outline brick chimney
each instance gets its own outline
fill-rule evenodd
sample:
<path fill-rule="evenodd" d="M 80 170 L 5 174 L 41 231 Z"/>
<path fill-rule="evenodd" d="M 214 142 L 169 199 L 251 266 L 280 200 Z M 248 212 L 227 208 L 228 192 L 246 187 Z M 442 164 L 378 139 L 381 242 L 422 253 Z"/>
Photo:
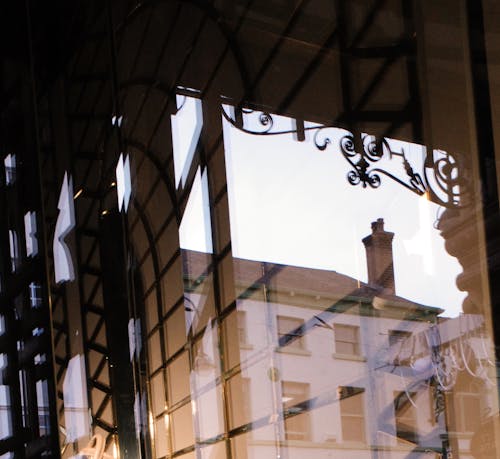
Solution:
<path fill-rule="evenodd" d="M 384 220 L 378 217 L 377 221 L 371 223 L 372 234 L 364 238 L 362 241 L 365 246 L 366 252 L 368 272 L 368 283 L 371 287 L 382 288 L 385 294 L 395 294 L 395 287 L 393 261 L 392 244 L 394 233 L 385 231 L 384 228 Z"/>

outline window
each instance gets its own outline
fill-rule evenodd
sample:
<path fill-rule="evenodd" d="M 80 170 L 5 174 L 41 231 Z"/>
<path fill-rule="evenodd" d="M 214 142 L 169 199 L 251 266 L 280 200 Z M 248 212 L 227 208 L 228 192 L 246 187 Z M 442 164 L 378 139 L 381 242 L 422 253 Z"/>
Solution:
<path fill-rule="evenodd" d="M 10 393 L 8 385 L 0 385 L 0 440 L 3 440 L 12 435 L 11 403 L 10 398 Z M 2 357 L 0 360 L 6 360 L 5 357 Z M 0 354 L 1 357 L 6 354 Z"/>
<path fill-rule="evenodd" d="M 9 230 L 9 244 L 10 248 L 11 268 L 11 272 L 15 272 L 19 264 L 20 259 L 18 239 L 17 232 L 14 230 Z"/>
<path fill-rule="evenodd" d="M 6 178 L 6 184 L 8 185 L 13 185 L 16 179 L 16 156 L 12 154 L 10 154 L 5 157 L 4 162 Z"/>
<path fill-rule="evenodd" d="M 244 419 L 251 420 L 251 387 L 250 383 L 252 378 L 246 377 L 241 377 L 242 400 L 241 409 Z"/>
<path fill-rule="evenodd" d="M 412 402 L 416 398 L 416 393 L 399 392 L 395 392 L 394 397 L 395 418 L 396 436 L 404 442 L 418 443 L 417 422 L 417 408 Z"/>
<path fill-rule="evenodd" d="M 285 417 L 285 436 L 287 440 L 310 440 L 310 422 L 308 408 L 304 402 L 307 402 L 309 398 L 309 384 L 305 383 L 282 381 L 282 397 L 283 409 Z"/>
<path fill-rule="evenodd" d="M 359 327 L 347 325 L 335 324 L 334 328 L 335 338 L 335 352 L 341 354 L 356 355 L 360 355 L 359 336 Z"/>
<path fill-rule="evenodd" d="M 448 426 L 453 430 L 460 432 L 476 432 L 481 420 L 481 412 L 480 391 L 467 376 L 461 375 L 457 379 L 453 392 L 446 393 L 446 399 L 447 407 L 453 410 L 454 416 L 452 416 L 452 425 Z"/>
<path fill-rule="evenodd" d="M 454 401 L 456 409 L 456 414 L 457 430 L 463 432 L 476 432 L 478 427 L 480 424 L 480 409 L 479 411 L 480 402 L 479 395 L 472 393 L 465 393 L 459 392 L 455 394 L 455 399 Z"/>
<path fill-rule="evenodd" d="M 400 345 L 408 338 L 411 336 L 411 332 L 399 330 L 389 330 L 389 346 Z"/>
<path fill-rule="evenodd" d="M 237 310 L 237 320 L 238 334 L 239 344 L 245 346 L 243 345 L 248 345 L 247 324 L 247 320 L 246 311 L 241 310 Z"/>
<path fill-rule="evenodd" d="M 41 380 L 36 382 L 36 386 L 37 402 L 38 410 L 39 432 L 40 436 L 47 435 L 50 433 L 50 420 L 48 396 L 48 384 L 47 380 Z"/>
<path fill-rule="evenodd" d="M 365 442 L 364 400 L 364 388 L 354 387 L 344 387 L 339 387 L 342 435 L 343 441 L 352 442 Z"/>
<path fill-rule="evenodd" d="M 297 349 L 303 349 L 305 348 L 302 328 L 305 322 L 302 319 L 283 316 L 277 316 L 278 339 L 279 347 L 285 347 Z"/>
<path fill-rule="evenodd" d="M 229 414 L 231 429 L 252 422 L 251 414 L 252 416 L 251 407 L 251 378 L 242 376 L 241 372 L 229 379 L 229 385 L 230 409 Z"/>
<path fill-rule="evenodd" d="M 40 284 L 39 283 L 31 282 L 29 285 L 29 291 L 30 303 L 33 308 L 37 308 L 42 306 L 42 289 Z"/>
<path fill-rule="evenodd" d="M 36 220 L 36 212 L 28 211 L 24 216 L 25 235 L 26 253 L 27 257 L 35 257 L 38 253 L 37 227 Z"/>
<path fill-rule="evenodd" d="M 409 349 L 407 352 L 403 352 L 403 348 L 405 345 L 406 340 L 410 338 L 412 334 L 411 332 L 400 330 L 389 330 L 389 347 L 393 349 L 395 353 L 395 357 L 394 362 L 395 365 L 400 365 L 409 366 Z"/>

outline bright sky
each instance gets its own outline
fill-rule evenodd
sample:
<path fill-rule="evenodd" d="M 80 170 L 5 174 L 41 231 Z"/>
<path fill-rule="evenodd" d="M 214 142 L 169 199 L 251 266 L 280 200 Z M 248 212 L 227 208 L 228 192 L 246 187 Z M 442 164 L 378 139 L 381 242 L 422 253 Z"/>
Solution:
<path fill-rule="evenodd" d="M 304 142 L 297 142 L 291 134 L 272 136 L 251 135 L 234 128 L 224 119 L 224 133 L 233 255 L 241 258 L 336 271 L 363 281 L 367 280 L 365 251 L 361 239 L 371 233 L 371 222 L 383 217 L 386 229 L 395 233 L 393 245 L 396 293 L 413 301 L 446 309 L 445 316 L 457 316 L 461 311 L 461 305 L 465 294 L 456 288 L 455 279 L 462 270 L 457 260 L 445 251 L 443 239 L 434 226 L 440 207 L 413 193 L 385 176 L 381 176 L 382 185 L 377 189 L 349 185 L 346 176 L 351 167 L 341 154 L 338 141 L 346 132 L 336 128 L 329 132 L 332 142 L 324 151 L 320 151 L 313 142 L 313 131 L 309 131 Z M 180 230 L 181 247 L 211 252 L 206 178 L 198 174 Z M 423 159 L 423 147 L 392 141 L 391 148 L 398 151 L 405 146 L 410 161 L 418 172 Z M 178 116 L 183 112 L 184 122 L 172 127 L 185 132 L 198 131 L 181 125 L 195 119 L 201 122 L 195 113 L 199 108 L 188 98 Z M 292 120 L 273 116 L 276 130 L 292 129 Z M 244 118 L 247 127 L 259 128 L 254 115 L 249 115 Z M 399 163 L 393 161 L 383 166 L 401 174 Z M 177 163 L 176 176 L 180 177 L 185 159 Z M 189 152 L 183 151 L 182 158 L 190 158 Z"/>

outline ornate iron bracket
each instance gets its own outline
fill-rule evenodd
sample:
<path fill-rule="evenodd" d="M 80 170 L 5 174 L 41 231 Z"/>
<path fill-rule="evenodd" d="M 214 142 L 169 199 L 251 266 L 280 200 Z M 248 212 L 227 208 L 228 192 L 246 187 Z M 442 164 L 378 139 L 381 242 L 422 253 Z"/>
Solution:
<path fill-rule="evenodd" d="M 347 181 L 353 186 L 361 184 L 363 188 L 378 188 L 382 183 L 382 176 L 385 176 L 418 195 L 426 194 L 429 200 L 447 208 L 463 207 L 466 184 L 455 158 L 443 150 L 426 151 L 424 146 L 387 138 L 378 141 L 374 136 L 362 134 L 362 151 L 356 151 L 353 133 L 334 126 L 314 125 L 302 129 L 313 133 L 313 140 L 317 149 L 324 151 L 331 145 L 338 144 L 340 152 L 352 168 L 347 174 Z M 231 117 L 223 107 L 222 112 L 225 119 L 240 131 L 253 135 L 263 136 L 297 134 L 299 129 L 278 130 L 272 115 L 268 112 L 248 109 L 240 109 L 240 121 L 236 122 L 237 116 Z M 409 151 L 410 147 L 420 149 L 421 155 L 421 164 L 411 163 L 414 159 Z M 397 149 L 393 147 L 394 142 L 401 146 Z"/>

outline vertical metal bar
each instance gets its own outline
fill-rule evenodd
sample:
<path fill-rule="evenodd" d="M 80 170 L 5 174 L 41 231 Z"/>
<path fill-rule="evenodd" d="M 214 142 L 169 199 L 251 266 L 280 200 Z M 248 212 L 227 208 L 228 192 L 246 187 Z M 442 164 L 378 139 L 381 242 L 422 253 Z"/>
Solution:
<path fill-rule="evenodd" d="M 40 242 L 39 247 L 39 256 L 42 261 L 41 266 L 41 273 L 47 286 L 43 303 L 48 316 L 46 333 L 49 335 L 50 339 L 46 340 L 46 358 L 49 363 L 51 377 L 47 378 L 48 405 L 50 425 L 50 437 L 49 444 L 50 452 L 53 457 L 60 457 L 59 442 L 59 426 L 57 409 L 56 388 L 55 382 L 56 376 L 54 372 L 55 364 L 54 357 L 52 320 L 51 305 L 51 298 L 48 286 L 50 285 L 48 262 L 46 247 L 46 243 L 48 236 L 45 224 L 45 212 L 44 203 L 40 193 L 42 180 L 41 162 L 40 139 L 35 72 L 34 64 L 33 45 L 30 5 L 29 0 L 25 0 L 25 7 L 27 34 L 30 80 L 31 90 L 29 104 L 32 108 L 33 115 L 29 121 L 29 125 L 33 134 L 32 146 L 34 161 L 34 168 L 35 186 L 38 191 L 37 206 L 40 210 L 41 216 L 38 220 L 41 224 L 39 235 Z M 34 396 L 36 401 L 36 389 Z"/>
<path fill-rule="evenodd" d="M 203 127 L 201 135 L 202 148 L 200 154 L 200 162 L 202 169 L 206 168 L 208 183 L 208 189 L 210 210 L 211 232 L 213 247 L 212 263 L 214 298 L 217 318 L 217 330 L 219 361 L 222 376 L 227 370 L 227 360 L 225 354 L 226 345 L 221 315 L 226 308 L 229 300 L 224 297 L 224 285 L 230 285 L 231 304 L 235 300 L 234 283 L 232 272 L 221 273 L 224 257 L 231 257 L 231 269 L 232 267 L 232 254 L 223 256 L 226 249 L 231 243 L 228 200 L 219 199 L 215 203 L 215 197 L 219 195 L 220 191 L 216 189 L 216 182 L 213 170 L 225 171 L 225 159 L 224 142 L 222 141 L 223 131 L 222 118 L 220 114 L 221 101 L 218 94 L 211 91 L 206 93 L 203 102 Z M 233 455 L 231 447 L 230 428 L 230 411 L 229 384 L 224 375 L 221 379 L 221 387 L 225 443 L 226 458 L 231 459 Z M 227 186 L 222 186 L 223 192 L 227 194 Z M 225 293 L 230 289 L 226 288 Z"/>
<path fill-rule="evenodd" d="M 343 116 L 346 120 L 347 128 L 352 131 L 355 151 L 361 151 L 362 146 L 360 137 L 356 128 L 355 121 L 352 115 L 353 105 L 353 97 L 351 83 L 350 47 L 348 41 L 348 35 L 347 24 L 349 24 L 348 15 L 348 6 L 346 0 L 336 0 L 337 21 L 337 25 L 339 52 L 339 63 L 340 81 L 342 97 L 342 102 Z"/>
<path fill-rule="evenodd" d="M 101 218 L 100 227 L 101 238 L 100 244 L 104 307 L 104 314 L 110 362 L 110 380 L 113 391 L 113 405 L 116 416 L 116 425 L 120 455 L 124 459 L 137 459 L 139 451 L 136 439 L 134 411 L 135 396 L 133 367 L 129 354 L 129 344 L 128 325 L 130 316 L 129 311 L 129 294 L 127 274 L 127 259 L 128 253 L 122 229 L 122 217 L 117 211 L 109 211 Z"/>
<path fill-rule="evenodd" d="M 406 57 L 406 69 L 410 104 L 410 109 L 412 113 L 411 121 L 412 123 L 413 136 L 412 140 L 417 143 L 423 143 L 423 131 L 422 108 L 417 63 L 417 29 L 415 25 L 415 14 L 416 2 L 413 0 L 402 0 L 402 6 L 405 34 L 405 39 L 409 44 L 409 48 Z"/>

